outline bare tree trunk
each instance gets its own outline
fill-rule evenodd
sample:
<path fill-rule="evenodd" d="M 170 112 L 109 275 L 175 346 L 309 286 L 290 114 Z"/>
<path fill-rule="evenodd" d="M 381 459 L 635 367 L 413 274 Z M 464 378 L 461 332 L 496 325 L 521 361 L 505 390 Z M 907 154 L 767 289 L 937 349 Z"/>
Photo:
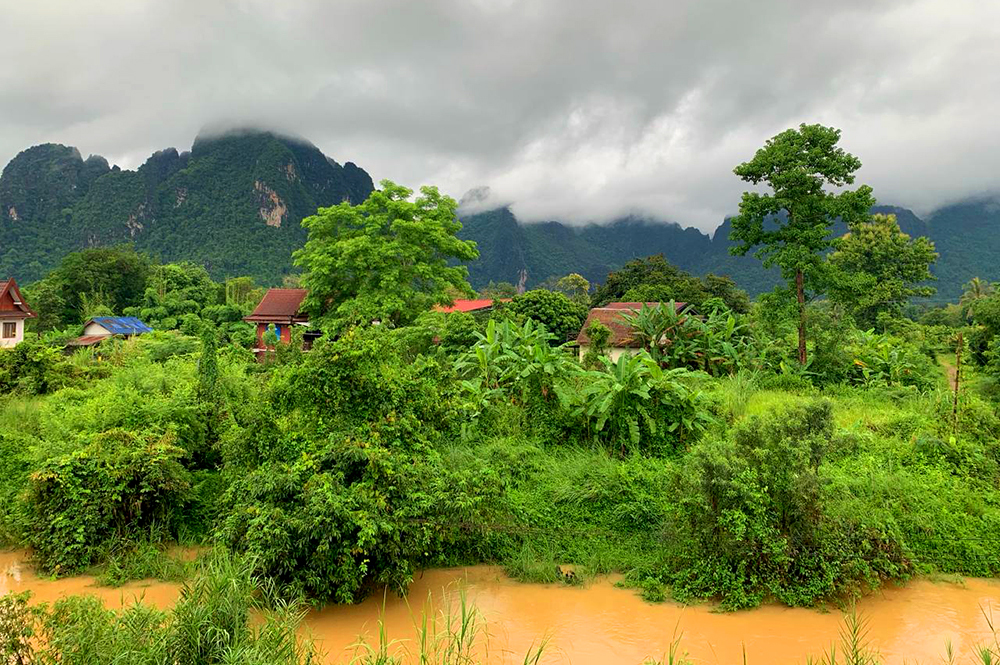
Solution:
<path fill-rule="evenodd" d="M 804 367 L 807 361 L 806 338 L 806 315 L 804 289 L 804 276 L 802 271 L 798 270 L 795 277 L 796 285 L 796 292 L 799 309 L 798 344 L 798 359 L 800 364 Z"/>

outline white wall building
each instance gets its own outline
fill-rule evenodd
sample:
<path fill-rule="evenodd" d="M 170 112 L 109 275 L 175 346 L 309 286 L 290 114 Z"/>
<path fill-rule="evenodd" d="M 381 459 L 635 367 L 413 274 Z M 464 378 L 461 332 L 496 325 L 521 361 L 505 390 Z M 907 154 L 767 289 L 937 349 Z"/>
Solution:
<path fill-rule="evenodd" d="M 22 341 L 24 337 L 24 324 L 26 319 L 33 318 L 37 316 L 24 301 L 14 278 L 4 281 L 0 281 L 0 348 L 12 348 Z"/>

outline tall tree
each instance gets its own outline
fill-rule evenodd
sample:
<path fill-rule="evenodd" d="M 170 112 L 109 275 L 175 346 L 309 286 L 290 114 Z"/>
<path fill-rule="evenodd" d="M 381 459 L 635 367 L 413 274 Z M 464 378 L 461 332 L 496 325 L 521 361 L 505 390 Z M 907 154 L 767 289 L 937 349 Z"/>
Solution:
<path fill-rule="evenodd" d="M 121 314 L 124 308 L 140 304 L 151 269 L 151 261 L 146 255 L 138 253 L 129 244 L 105 248 L 90 248 L 66 255 L 58 268 L 45 279 L 58 286 L 65 306 L 61 316 L 63 325 L 76 325 L 82 323 L 85 316 L 85 305 L 98 305 L 115 314 Z"/>
<path fill-rule="evenodd" d="M 590 282 L 578 273 L 570 273 L 556 281 L 554 290 L 563 293 L 574 302 L 586 306 L 589 302 Z"/>
<path fill-rule="evenodd" d="M 832 300 L 840 303 L 852 314 L 858 324 L 867 327 L 874 326 L 880 312 L 898 316 L 907 302 L 914 296 L 927 297 L 935 294 L 936 288 L 920 284 L 933 278 L 928 267 L 939 257 L 932 242 L 925 237 L 911 238 L 901 231 L 894 215 L 874 215 L 870 220 L 852 223 L 847 234 L 833 241 L 835 251 L 828 256 L 827 290 Z"/>
<path fill-rule="evenodd" d="M 346 203 L 320 209 L 302 222 L 309 235 L 305 246 L 294 254 L 294 263 L 303 270 L 302 285 L 309 292 L 302 305 L 315 322 L 335 328 L 378 321 L 391 325 L 405 324 L 436 304 L 451 302 L 449 287 L 473 295 L 467 281 L 468 268 L 452 261 L 469 261 L 479 258 L 475 243 L 456 238 L 461 225 L 455 215 L 457 203 L 433 187 L 421 187 L 421 196 L 411 200 L 413 191 L 384 179 L 381 189 L 373 192 L 365 202 L 357 206 Z"/>
<path fill-rule="evenodd" d="M 837 146 L 841 135 L 837 128 L 803 124 L 797 129 L 789 129 L 768 140 L 751 161 L 738 165 L 733 173 L 753 185 L 766 184 L 772 193 L 744 192 L 738 213 L 732 221 L 730 239 L 738 243 L 729 249 L 733 255 L 744 255 L 756 247 L 755 256 L 763 262 L 764 267 L 779 266 L 782 275 L 794 289 L 799 311 L 798 336 L 798 359 L 803 365 L 807 362 L 806 339 L 806 287 L 816 289 L 824 251 L 831 246 L 830 227 L 838 217 L 849 224 L 866 217 L 875 201 L 870 186 L 835 193 L 824 190 L 825 185 L 841 188 L 854 183 L 854 174 L 861 166 L 860 160 Z"/>
<path fill-rule="evenodd" d="M 994 287 L 991 283 L 976 276 L 963 286 L 963 293 L 960 298 L 959 303 L 965 316 L 971 319 L 973 306 L 980 300 L 988 297 L 994 293 Z"/>

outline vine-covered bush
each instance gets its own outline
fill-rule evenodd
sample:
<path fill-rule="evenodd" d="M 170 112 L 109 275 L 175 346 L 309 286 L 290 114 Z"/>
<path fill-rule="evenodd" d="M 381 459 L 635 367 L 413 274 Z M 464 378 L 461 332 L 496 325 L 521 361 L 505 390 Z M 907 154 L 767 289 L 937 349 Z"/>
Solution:
<path fill-rule="evenodd" d="M 174 518 L 188 498 L 189 476 L 178 460 L 184 453 L 167 439 L 143 437 L 123 430 L 112 430 L 93 437 L 90 443 L 69 454 L 49 460 L 31 475 L 28 501 L 31 511 L 28 527 L 28 538 L 43 568 L 58 574 L 73 573 L 92 563 L 97 549 L 110 538 L 125 538 L 154 529 L 171 530 Z"/>
<path fill-rule="evenodd" d="M 821 400 L 765 419 L 755 418 L 735 429 L 734 436 L 705 442 L 694 449 L 686 463 L 677 493 L 680 498 L 681 567 L 673 577 L 676 595 L 696 598 L 719 597 L 727 608 L 753 607 L 771 595 L 790 605 L 811 604 L 822 598 L 906 574 L 911 565 L 901 544 L 890 535 L 848 520 L 832 520 L 824 513 L 819 470 L 825 452 L 834 438 L 831 405 Z"/>

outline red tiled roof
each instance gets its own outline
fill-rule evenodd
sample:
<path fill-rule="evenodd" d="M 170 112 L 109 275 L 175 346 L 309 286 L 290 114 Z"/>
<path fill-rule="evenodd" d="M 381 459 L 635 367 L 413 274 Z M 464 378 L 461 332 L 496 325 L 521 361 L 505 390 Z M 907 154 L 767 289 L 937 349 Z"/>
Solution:
<path fill-rule="evenodd" d="M 493 306 L 494 299 L 455 299 L 452 305 L 448 306 L 436 305 L 433 310 L 447 313 L 454 312 L 469 312 L 487 309 Z M 499 301 L 505 301 L 510 299 L 504 299 Z"/>
<path fill-rule="evenodd" d="M 638 348 L 642 346 L 641 341 L 634 338 L 634 332 L 626 317 L 640 310 L 643 305 L 654 307 L 660 304 L 659 302 L 612 302 L 601 308 L 595 308 L 590 311 L 576 340 L 579 346 L 590 345 L 590 338 L 586 331 L 592 321 L 597 320 L 612 331 L 608 341 L 609 347 L 626 348 Z M 678 312 L 683 310 L 688 304 L 677 302 L 675 307 Z"/>
<path fill-rule="evenodd" d="M 0 317 L 9 318 L 35 318 L 37 315 L 23 300 L 18 286 L 13 278 L 0 282 Z M 5 304 L 13 309 L 3 309 Z"/>
<path fill-rule="evenodd" d="M 598 321 L 611 330 L 611 334 L 607 344 L 611 347 L 627 348 L 641 346 L 640 341 L 633 338 L 633 331 L 625 317 L 627 308 L 595 308 L 590 311 L 576 340 L 579 345 L 590 345 L 591 341 L 586 331 L 593 321 Z"/>
<path fill-rule="evenodd" d="M 263 298 L 251 315 L 245 317 L 245 321 L 269 322 L 273 321 L 277 322 L 294 320 L 307 321 L 307 317 L 300 311 L 301 303 L 308 293 L 306 289 L 285 289 L 273 288 L 268 290 Z"/>

